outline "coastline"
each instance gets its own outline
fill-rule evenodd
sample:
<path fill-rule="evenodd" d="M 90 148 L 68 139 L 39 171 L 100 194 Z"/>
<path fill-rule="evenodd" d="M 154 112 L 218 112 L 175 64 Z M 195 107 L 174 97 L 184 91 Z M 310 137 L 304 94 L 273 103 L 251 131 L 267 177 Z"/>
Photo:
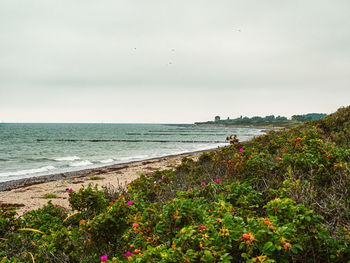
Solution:
<path fill-rule="evenodd" d="M 221 147 L 217 147 L 209 149 L 196 151 L 153 158 L 137 161 L 132 161 L 124 163 L 70 172 L 39 176 L 9 181 L 0 183 L 0 206 L 14 206 L 19 207 L 18 213 L 28 210 L 39 208 L 43 206 L 50 200 L 55 204 L 62 206 L 69 210 L 67 187 L 78 191 L 82 186 L 86 186 L 90 183 L 94 184 L 98 184 L 99 188 L 104 187 L 111 187 L 119 185 L 125 186 L 129 183 L 138 178 L 142 174 L 152 173 L 157 170 L 172 169 L 181 164 L 182 157 L 189 157 L 194 159 L 198 158 L 201 153 L 213 151 Z M 57 198 L 44 198 L 44 194 L 55 194 Z"/>

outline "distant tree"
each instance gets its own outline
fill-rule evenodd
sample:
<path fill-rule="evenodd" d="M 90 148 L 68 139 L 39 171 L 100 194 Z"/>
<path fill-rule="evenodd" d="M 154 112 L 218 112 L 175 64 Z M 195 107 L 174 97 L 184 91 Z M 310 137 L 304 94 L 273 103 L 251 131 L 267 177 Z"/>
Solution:
<path fill-rule="evenodd" d="M 307 118 L 303 117 L 305 116 L 299 115 L 293 115 L 292 118 L 292 120 L 302 122 L 307 121 Z"/>
<path fill-rule="evenodd" d="M 241 122 L 248 123 L 250 122 L 250 119 L 249 118 L 245 116 L 245 117 L 241 119 Z"/>
<path fill-rule="evenodd" d="M 252 122 L 262 122 L 264 119 L 262 117 L 258 116 L 255 116 L 250 119 Z"/>
<path fill-rule="evenodd" d="M 307 114 L 304 114 L 303 116 L 308 119 L 311 120 L 318 120 L 323 118 L 327 116 L 327 114 L 321 113 L 311 113 Z"/>
<path fill-rule="evenodd" d="M 275 116 L 273 115 L 268 115 L 270 116 L 266 116 L 265 119 L 264 117 L 265 121 L 269 122 L 273 122 L 275 120 Z"/>
<path fill-rule="evenodd" d="M 289 119 L 285 118 L 287 117 L 281 116 L 280 115 L 276 117 L 275 120 L 278 121 L 286 121 Z"/>

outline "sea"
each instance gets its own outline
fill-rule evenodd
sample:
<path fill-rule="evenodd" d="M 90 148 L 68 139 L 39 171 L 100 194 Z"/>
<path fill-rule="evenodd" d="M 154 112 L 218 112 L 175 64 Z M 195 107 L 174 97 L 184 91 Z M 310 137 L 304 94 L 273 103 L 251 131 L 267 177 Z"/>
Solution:
<path fill-rule="evenodd" d="M 45 175 L 95 168 L 117 164 L 165 156 L 221 147 L 229 144 L 224 140 L 230 135 L 237 135 L 240 142 L 265 133 L 261 128 L 214 127 L 210 126 L 178 124 L 56 124 L 32 124 L 0 123 L 0 183 L 13 180 Z"/>

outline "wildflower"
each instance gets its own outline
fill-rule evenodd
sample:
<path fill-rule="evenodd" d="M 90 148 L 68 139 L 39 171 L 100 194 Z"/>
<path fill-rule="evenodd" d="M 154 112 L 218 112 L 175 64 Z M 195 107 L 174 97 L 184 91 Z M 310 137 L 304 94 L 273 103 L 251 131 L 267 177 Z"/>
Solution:
<path fill-rule="evenodd" d="M 127 204 L 129 205 L 133 205 L 133 201 L 128 201 Z"/>
<path fill-rule="evenodd" d="M 135 248 L 134 253 L 137 253 L 135 254 L 142 252 L 138 249 L 136 249 Z"/>
<path fill-rule="evenodd" d="M 217 183 L 220 183 L 221 179 L 219 178 L 215 179 L 216 184 Z"/>
<path fill-rule="evenodd" d="M 160 179 L 157 181 L 160 183 L 163 181 Z"/>
<path fill-rule="evenodd" d="M 101 262 L 104 262 L 108 260 L 108 256 L 106 253 L 105 255 L 101 256 Z"/>
<path fill-rule="evenodd" d="M 132 254 L 132 252 L 128 251 L 127 251 L 124 256 L 127 258 L 129 258 Z"/>
<path fill-rule="evenodd" d="M 201 230 L 204 230 L 205 228 L 204 224 L 203 226 L 202 224 L 200 227 Z"/>
<path fill-rule="evenodd" d="M 284 249 L 286 250 L 290 248 L 291 247 L 290 243 L 286 242 L 283 246 Z"/>
<path fill-rule="evenodd" d="M 227 228 L 222 228 L 221 230 L 220 228 L 219 234 L 218 232 L 219 236 L 220 236 L 224 238 L 228 238 L 230 236 L 229 231 Z"/>
<path fill-rule="evenodd" d="M 71 193 L 73 191 L 72 188 L 69 188 L 68 193 Z"/>
<path fill-rule="evenodd" d="M 240 148 L 240 152 L 243 152 L 243 148 Z"/>
<path fill-rule="evenodd" d="M 21 213 L 24 214 L 29 211 L 27 210 L 25 210 Z"/>
<path fill-rule="evenodd" d="M 178 218 L 175 214 L 174 219 L 174 220 L 178 220 L 176 219 Z"/>
<path fill-rule="evenodd" d="M 228 160 L 229 165 L 232 161 L 230 160 Z"/>
<path fill-rule="evenodd" d="M 246 233 L 245 233 L 241 236 L 245 239 L 249 239 L 251 237 Z"/>
<path fill-rule="evenodd" d="M 205 186 L 207 184 L 205 182 L 201 182 L 201 186 Z"/>
<path fill-rule="evenodd" d="M 268 225 L 271 223 L 267 220 L 265 220 L 265 224 Z"/>
<path fill-rule="evenodd" d="M 139 224 L 137 223 L 133 223 L 133 227 L 135 228 L 139 227 Z"/>
<path fill-rule="evenodd" d="M 193 191 L 192 187 L 191 189 L 190 187 L 190 191 Z"/>

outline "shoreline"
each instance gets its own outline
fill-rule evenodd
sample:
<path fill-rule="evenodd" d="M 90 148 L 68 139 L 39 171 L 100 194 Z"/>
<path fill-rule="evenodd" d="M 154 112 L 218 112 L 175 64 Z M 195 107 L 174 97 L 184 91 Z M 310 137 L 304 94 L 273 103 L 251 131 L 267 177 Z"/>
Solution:
<path fill-rule="evenodd" d="M 224 146 L 219 146 L 207 149 L 188 152 L 181 153 L 177 154 L 171 154 L 158 157 L 155 157 L 138 160 L 134 160 L 115 164 L 106 165 L 98 167 L 81 169 L 81 170 L 63 172 L 29 177 L 28 178 L 16 179 L 3 182 L 0 182 L 0 192 L 7 191 L 19 188 L 27 187 L 33 185 L 38 184 L 60 180 L 69 178 L 90 176 L 94 175 L 98 175 L 102 173 L 111 172 L 121 170 L 127 166 L 130 165 L 141 163 L 141 165 L 145 165 L 149 162 L 160 160 L 166 158 L 177 157 L 189 155 L 193 155 L 203 153 L 209 151 L 215 150 L 221 147 L 226 147 Z"/>
<path fill-rule="evenodd" d="M 221 148 L 216 146 L 215 148 L 165 156 L 136 161 L 131 161 L 126 163 L 110 165 L 97 168 L 87 169 L 76 171 L 21 179 L 0 183 L 0 207 L 14 206 L 19 208 L 16 213 L 20 214 L 26 210 L 37 209 L 43 207 L 49 200 L 55 205 L 61 206 L 70 211 L 67 189 L 71 188 L 77 192 L 80 188 L 89 184 L 98 184 L 98 188 L 123 186 L 124 188 L 128 184 L 136 179 L 142 174 L 152 174 L 155 170 L 173 169 L 180 165 L 183 158 L 186 157 L 196 160 L 202 153 L 214 151 Z M 56 198 L 44 198 L 48 194 L 54 194 Z"/>

